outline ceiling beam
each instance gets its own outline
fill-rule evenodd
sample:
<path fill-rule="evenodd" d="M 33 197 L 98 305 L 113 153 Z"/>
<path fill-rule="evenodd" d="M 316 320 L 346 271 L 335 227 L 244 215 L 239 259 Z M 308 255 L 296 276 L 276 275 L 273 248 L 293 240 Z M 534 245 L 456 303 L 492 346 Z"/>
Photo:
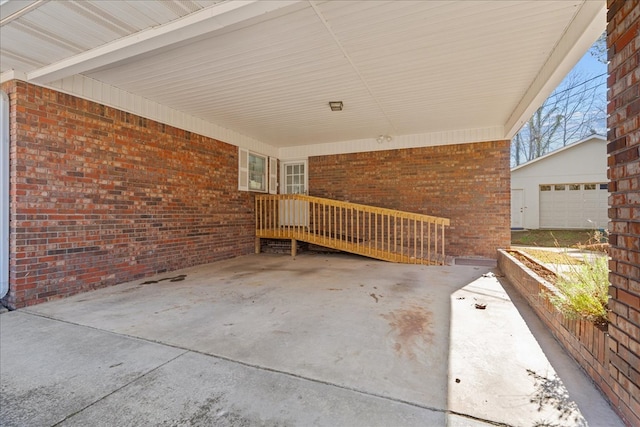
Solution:
<path fill-rule="evenodd" d="M 579 61 L 584 54 L 606 28 L 606 1 L 584 1 L 556 45 L 538 74 L 513 111 L 504 126 L 506 132 L 505 139 L 512 139 L 526 122 Z"/>
<path fill-rule="evenodd" d="M 13 0 L 0 0 L 0 27 L 5 25 L 41 6 L 50 0 L 23 0 L 19 1 Z"/>
<path fill-rule="evenodd" d="M 288 6 L 297 3 L 299 0 L 269 1 L 246 0 L 225 2 L 206 8 L 160 26 L 151 28 L 114 41 L 101 46 L 70 57 L 58 62 L 27 73 L 27 80 L 40 84 L 46 84 L 73 75 L 85 72 L 117 62 L 127 60 L 139 55 L 207 34 Z"/>

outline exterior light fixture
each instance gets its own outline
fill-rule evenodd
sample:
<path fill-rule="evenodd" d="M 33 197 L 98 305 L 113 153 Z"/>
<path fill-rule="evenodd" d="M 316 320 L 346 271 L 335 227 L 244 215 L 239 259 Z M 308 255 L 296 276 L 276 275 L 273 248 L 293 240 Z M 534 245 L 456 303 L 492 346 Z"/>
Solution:
<path fill-rule="evenodd" d="M 343 109 L 343 102 L 341 101 L 330 101 L 329 104 L 331 111 L 342 111 Z"/>
<path fill-rule="evenodd" d="M 393 138 L 389 135 L 379 135 L 376 139 L 376 141 L 380 144 L 381 144 L 386 141 L 387 142 L 391 142 Z"/>

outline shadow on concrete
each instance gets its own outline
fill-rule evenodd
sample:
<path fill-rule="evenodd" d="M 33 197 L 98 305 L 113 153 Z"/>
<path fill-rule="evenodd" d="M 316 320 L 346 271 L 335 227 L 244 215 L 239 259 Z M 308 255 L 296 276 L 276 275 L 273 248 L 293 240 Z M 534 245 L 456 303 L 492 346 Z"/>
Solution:
<path fill-rule="evenodd" d="M 1 315 L 0 376 L 2 387 L 0 418 L 8 425 L 143 425 L 409 425 L 529 425 L 558 421 L 557 411 L 535 400 L 536 389 L 556 375 L 503 288 L 489 267 L 459 266 L 434 267 L 393 264 L 344 254 L 289 256 L 261 254 L 186 269 L 150 279 L 136 281 Z"/>
<path fill-rule="evenodd" d="M 500 276 L 499 281 L 512 301 L 519 314 L 538 343 L 555 372 L 551 377 L 540 378 L 535 371 L 530 374 L 537 383 L 537 392 L 532 398 L 535 402 L 551 404 L 563 408 L 567 405 L 575 404 L 588 424 L 589 425 L 623 426 L 623 423 L 588 376 L 553 336 L 526 301 L 509 281 Z"/>

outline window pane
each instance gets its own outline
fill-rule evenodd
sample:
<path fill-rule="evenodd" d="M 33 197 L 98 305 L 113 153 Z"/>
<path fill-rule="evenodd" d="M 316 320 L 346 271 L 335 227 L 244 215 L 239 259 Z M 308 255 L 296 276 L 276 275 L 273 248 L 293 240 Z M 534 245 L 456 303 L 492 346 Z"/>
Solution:
<path fill-rule="evenodd" d="M 564 191 L 565 189 L 565 185 L 555 185 L 554 188 L 555 191 Z"/>
<path fill-rule="evenodd" d="M 584 190 L 595 190 L 596 188 L 596 184 L 585 184 L 584 186 Z"/>
<path fill-rule="evenodd" d="M 549 185 L 541 185 L 540 187 L 540 191 L 551 191 L 551 186 Z"/>
<path fill-rule="evenodd" d="M 608 184 L 600 184 L 600 189 L 603 190 L 608 190 Z"/>
<path fill-rule="evenodd" d="M 569 186 L 569 190 L 571 191 L 580 190 L 580 184 L 570 184 Z"/>
<path fill-rule="evenodd" d="M 266 191 L 266 157 L 253 154 L 249 152 L 249 189 L 253 190 L 262 191 Z"/>

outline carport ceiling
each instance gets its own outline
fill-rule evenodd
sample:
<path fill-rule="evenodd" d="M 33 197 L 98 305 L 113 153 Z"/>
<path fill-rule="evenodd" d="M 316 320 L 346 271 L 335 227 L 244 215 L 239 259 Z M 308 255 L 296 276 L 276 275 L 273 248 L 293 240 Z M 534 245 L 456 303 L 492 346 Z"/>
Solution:
<path fill-rule="evenodd" d="M 46 86 L 78 74 L 277 147 L 375 138 L 378 134 L 410 135 L 452 131 L 495 129 L 505 138 L 510 138 L 605 28 L 605 0 L 513 1 L 176 1 L 33 1 L 3 0 L 0 34 L 3 81 L 10 74 Z M 330 112 L 328 101 L 343 101 L 344 111 Z"/>

